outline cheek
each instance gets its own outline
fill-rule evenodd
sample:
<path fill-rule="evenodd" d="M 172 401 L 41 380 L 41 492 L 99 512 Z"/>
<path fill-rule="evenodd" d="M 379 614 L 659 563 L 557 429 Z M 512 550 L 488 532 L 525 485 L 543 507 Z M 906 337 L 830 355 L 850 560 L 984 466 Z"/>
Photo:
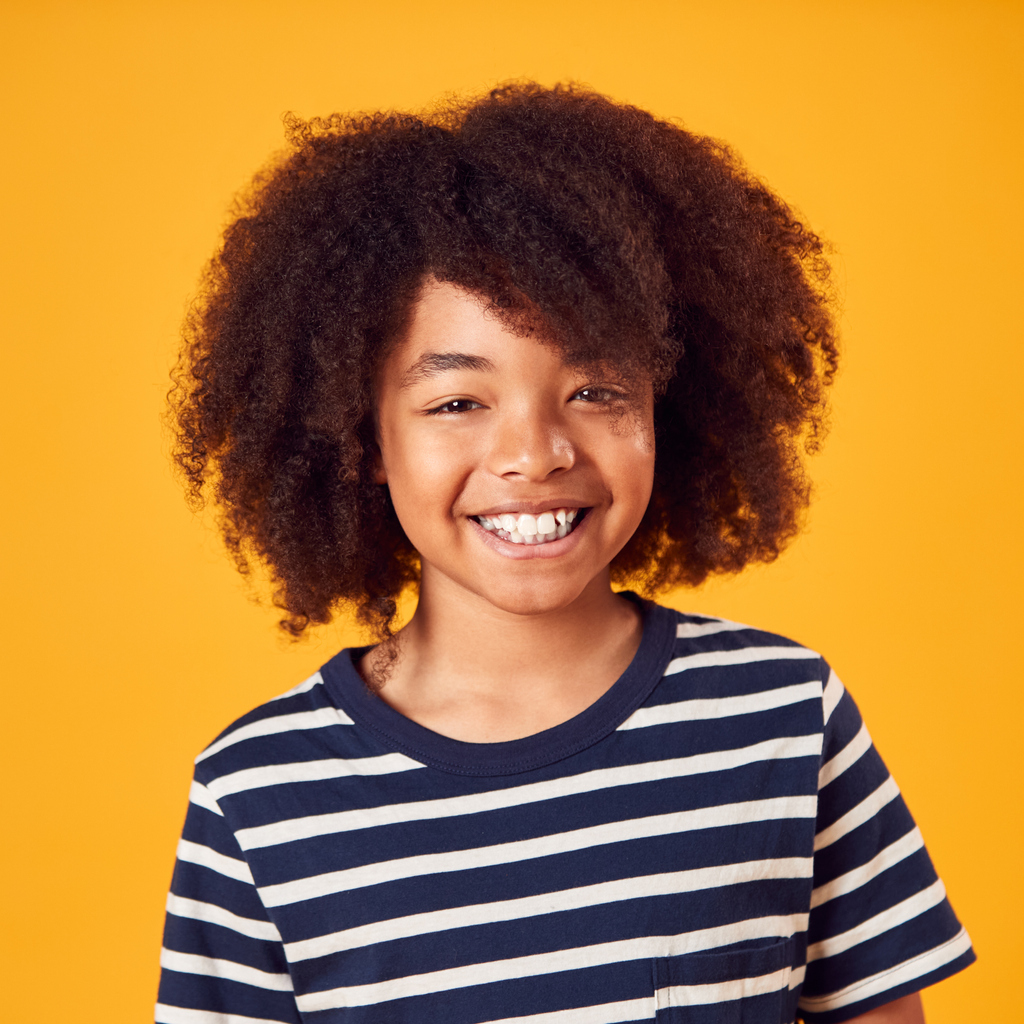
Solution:
<path fill-rule="evenodd" d="M 631 500 L 642 507 L 641 512 L 646 509 L 653 487 L 655 463 L 654 426 L 649 419 L 634 423 L 629 431 L 620 437 L 621 445 L 618 455 L 618 471 L 622 473 L 621 479 L 628 482 Z"/>
<path fill-rule="evenodd" d="M 655 467 L 653 448 L 634 452 L 629 464 L 622 469 L 631 481 L 630 496 L 630 503 L 634 510 L 637 526 L 649 503 L 653 489 Z"/>
<path fill-rule="evenodd" d="M 413 433 L 386 444 L 384 458 L 392 501 L 399 519 L 408 534 L 418 528 L 418 524 L 429 516 L 436 521 L 438 515 L 448 515 L 463 486 L 466 475 L 466 454 L 460 448 L 435 437 L 417 437 Z"/>

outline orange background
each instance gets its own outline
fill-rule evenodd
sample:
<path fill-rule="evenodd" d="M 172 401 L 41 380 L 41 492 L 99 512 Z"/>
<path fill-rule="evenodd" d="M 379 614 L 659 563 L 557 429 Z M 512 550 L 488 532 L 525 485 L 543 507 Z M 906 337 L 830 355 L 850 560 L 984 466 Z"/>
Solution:
<path fill-rule="evenodd" d="M 844 369 L 835 392 L 832 436 L 813 466 L 818 495 L 806 533 L 777 565 L 671 598 L 670 603 L 775 628 L 825 652 L 859 700 L 979 950 L 980 964 L 926 994 L 930 1024 L 1012 1018 L 1021 959 L 1021 809 L 1017 747 L 1022 491 L 1019 469 L 1021 386 L 1021 4 L 988 2 L 613 2 L 606 0 L 416 3 L 274 2 L 6 3 L 3 12 L 3 297 L 5 610 L 4 895 L 2 1016 L 11 1021 L 131 1022 L 151 1019 L 163 908 L 194 755 L 235 716 L 300 680 L 356 634 L 343 623 L 296 647 L 277 638 L 273 611 L 249 601 L 208 522 L 187 512 L 169 468 L 161 411 L 179 320 L 235 191 L 282 141 L 280 114 L 425 104 L 449 91 L 478 91 L 506 78 L 577 79 L 729 142 L 834 245 L 843 301 Z"/>

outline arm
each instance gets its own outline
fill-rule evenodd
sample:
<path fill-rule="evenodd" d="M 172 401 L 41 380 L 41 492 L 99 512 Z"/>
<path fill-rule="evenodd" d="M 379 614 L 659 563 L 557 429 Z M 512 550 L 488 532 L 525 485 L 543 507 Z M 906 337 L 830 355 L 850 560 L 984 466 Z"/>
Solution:
<path fill-rule="evenodd" d="M 851 1019 L 846 1024 L 926 1024 L 921 999 L 919 993 L 913 993 Z"/>
<path fill-rule="evenodd" d="M 840 1011 L 861 1013 L 850 1020 L 870 1024 L 923 1024 L 919 1002 L 904 994 L 925 988 L 973 962 L 970 940 L 953 913 L 908 809 L 869 737 L 854 702 L 828 667 L 823 701 L 825 721 L 814 854 L 814 878 L 808 934 L 807 969 L 799 1001 L 800 1010 L 811 1020 Z"/>
<path fill-rule="evenodd" d="M 280 935 L 264 909 L 243 854 L 215 799 L 203 785 L 194 783 L 168 902 L 161 963 L 162 969 L 156 1014 L 156 1024 L 180 1024 L 184 1022 L 251 1021 L 263 1024 L 296 1024 L 300 1020 Z"/>

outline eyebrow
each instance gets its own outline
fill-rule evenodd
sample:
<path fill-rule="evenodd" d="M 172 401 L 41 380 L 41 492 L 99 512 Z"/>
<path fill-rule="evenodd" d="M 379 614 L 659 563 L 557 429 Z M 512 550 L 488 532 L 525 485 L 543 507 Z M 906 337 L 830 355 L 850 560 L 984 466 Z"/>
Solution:
<path fill-rule="evenodd" d="M 404 373 L 400 387 L 404 389 L 452 370 L 468 370 L 482 372 L 495 371 L 495 366 L 492 361 L 484 357 L 458 352 L 426 352 Z"/>

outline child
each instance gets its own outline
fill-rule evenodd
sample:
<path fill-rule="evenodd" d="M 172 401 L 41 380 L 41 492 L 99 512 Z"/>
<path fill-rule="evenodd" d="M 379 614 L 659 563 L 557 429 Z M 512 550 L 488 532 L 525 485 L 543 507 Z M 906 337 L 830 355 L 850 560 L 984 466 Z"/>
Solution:
<path fill-rule="evenodd" d="M 290 123 L 293 151 L 256 180 L 209 269 L 177 380 L 178 456 L 196 500 L 209 487 L 222 510 L 226 540 L 243 568 L 254 557 L 270 567 L 291 634 L 352 606 L 381 642 L 338 654 L 310 679 L 236 722 L 199 756 L 169 901 L 157 1021 L 167 1024 L 247 1024 L 300 1021 L 353 1024 L 610 1024 L 624 1022 L 922 1021 L 917 991 L 974 960 L 909 814 L 842 685 L 818 653 L 752 627 L 665 609 L 611 584 L 655 592 L 775 557 L 794 532 L 808 493 L 798 452 L 815 438 L 836 356 L 821 242 L 719 145 L 582 89 L 523 84 L 421 118 L 396 114 Z M 396 598 L 407 585 L 419 588 L 415 617 L 395 633 Z"/>

